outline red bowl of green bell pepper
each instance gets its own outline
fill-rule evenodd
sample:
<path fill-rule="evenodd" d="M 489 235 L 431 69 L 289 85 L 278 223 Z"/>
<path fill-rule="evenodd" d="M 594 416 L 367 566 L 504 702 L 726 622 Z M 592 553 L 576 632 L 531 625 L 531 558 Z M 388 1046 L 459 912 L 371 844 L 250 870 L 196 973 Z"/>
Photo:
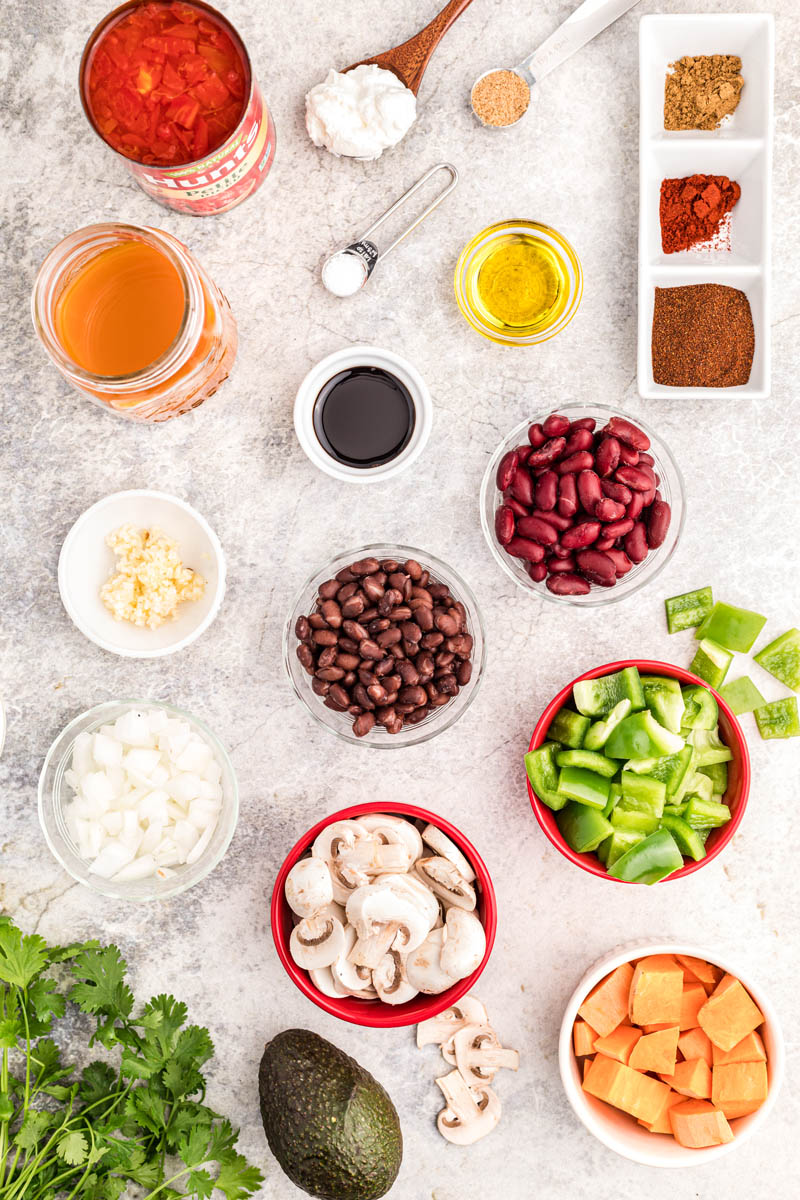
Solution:
<path fill-rule="evenodd" d="M 552 699 L 537 722 L 529 746 L 529 751 L 535 750 L 548 740 L 548 734 L 555 715 L 571 701 L 574 684 L 582 680 L 592 680 L 635 666 L 642 675 L 659 675 L 677 680 L 682 685 L 699 685 L 712 693 L 719 708 L 719 733 L 734 757 L 728 764 L 728 777 L 724 800 L 730 811 L 730 821 L 709 833 L 705 848 L 705 855 L 697 861 L 685 860 L 683 866 L 664 877 L 673 880 L 693 873 L 718 856 L 733 837 L 743 818 L 749 794 L 750 782 L 750 761 L 745 737 L 734 713 L 718 693 L 697 676 L 679 666 L 651 660 L 625 660 L 599 666 L 584 673 L 568 684 Z M 614 879 L 595 852 L 581 853 L 572 849 L 560 830 L 556 812 L 539 798 L 528 779 L 527 784 L 530 802 L 537 820 L 546 836 L 564 857 L 588 873 L 616 882 L 630 882 Z"/>

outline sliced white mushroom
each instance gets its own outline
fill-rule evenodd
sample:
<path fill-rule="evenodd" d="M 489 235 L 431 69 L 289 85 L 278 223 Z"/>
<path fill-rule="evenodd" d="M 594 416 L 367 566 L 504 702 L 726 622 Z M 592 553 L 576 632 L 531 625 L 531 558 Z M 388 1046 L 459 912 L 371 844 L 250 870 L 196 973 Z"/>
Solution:
<path fill-rule="evenodd" d="M 470 1087 L 480 1086 L 484 1083 L 491 1082 L 498 1069 L 503 1068 L 517 1071 L 519 1066 L 519 1055 L 517 1051 L 503 1047 L 494 1029 L 486 1023 L 482 1025 L 467 1025 L 454 1034 L 453 1041 L 456 1066 Z"/>
<path fill-rule="evenodd" d="M 422 882 L 426 884 L 436 896 L 442 899 L 446 907 L 455 906 L 471 911 L 476 907 L 476 895 L 473 886 L 466 880 L 452 863 L 440 856 L 419 859 L 415 865 L 415 870 Z"/>
<path fill-rule="evenodd" d="M 369 832 L 359 822 L 346 820 L 333 823 L 325 828 L 317 837 L 312 846 L 312 856 L 327 863 L 333 886 L 333 899 L 344 906 L 350 893 L 369 881 L 367 876 L 354 868 L 348 868 L 338 857 L 341 850 L 351 850 L 359 840 L 371 838 Z"/>
<path fill-rule="evenodd" d="M 428 924 L 428 929 L 432 928 L 441 917 L 441 907 L 439 902 L 428 887 L 415 875 L 410 873 L 382 877 L 380 883 L 398 893 L 407 896 L 422 909 Z M 403 949 L 399 944 L 394 948 Z"/>
<path fill-rule="evenodd" d="M 401 842 L 387 843 L 376 837 L 358 840 L 352 848 L 341 848 L 335 861 L 344 867 L 373 877 L 380 874 L 405 872 L 409 870 L 413 862 L 407 846 Z"/>
<path fill-rule="evenodd" d="M 311 981 L 316 988 L 325 995 L 334 998 L 342 995 L 336 988 L 330 966 L 318 968 L 313 968 L 309 970 L 309 976 Z"/>
<path fill-rule="evenodd" d="M 457 907 L 453 907 L 448 910 L 445 925 L 447 935 L 441 952 L 441 967 L 456 980 L 460 980 L 475 971 L 484 957 L 486 946 L 485 931 L 479 918 L 473 913 Z"/>
<path fill-rule="evenodd" d="M 314 916 L 301 920 L 293 929 L 290 940 L 290 952 L 297 965 L 305 969 L 318 968 L 329 966 L 342 954 L 345 946 L 345 930 L 339 921 L 332 917 Z"/>
<path fill-rule="evenodd" d="M 406 977 L 411 986 L 426 994 L 439 994 L 454 985 L 454 979 L 442 969 L 440 961 L 445 934 L 445 928 L 432 929 L 424 942 L 406 958 L 405 965 Z"/>
<path fill-rule="evenodd" d="M 428 824 L 422 831 L 422 840 L 433 850 L 435 854 L 444 858 L 453 864 L 464 879 L 469 883 L 473 883 L 476 877 L 475 872 L 466 857 L 450 838 L 434 825 Z M 422 857 L 422 851 L 416 856 Z"/>
<path fill-rule="evenodd" d="M 359 818 L 359 823 L 363 824 L 369 831 L 387 843 L 402 843 L 407 847 L 411 863 L 424 854 L 422 838 L 415 825 L 403 818 L 387 814 L 374 813 L 365 815 Z"/>
<path fill-rule="evenodd" d="M 455 1004 L 438 1015 L 418 1024 L 416 1037 L 418 1048 L 430 1044 L 443 1044 L 467 1024 L 480 1025 L 488 1023 L 488 1016 L 484 1005 L 474 996 L 466 995 Z"/>
<path fill-rule="evenodd" d="M 344 929 L 344 944 L 340 955 L 331 965 L 331 970 L 334 986 L 338 985 L 342 989 L 341 993 L 366 999 L 373 998 L 377 995 L 372 984 L 371 969 L 355 964 L 350 960 L 349 956 L 357 940 L 357 935 L 355 929 L 349 925 Z"/>
<path fill-rule="evenodd" d="M 309 857 L 299 860 L 291 869 L 286 879 L 285 890 L 286 899 L 293 912 L 302 918 L 310 917 L 328 906 L 333 901 L 333 882 L 326 862 L 317 858 Z"/>
<path fill-rule="evenodd" d="M 489 1085 L 481 1085 L 479 1089 L 469 1087 L 458 1070 L 436 1080 L 445 1097 L 446 1107 L 438 1116 L 437 1127 L 444 1138 L 455 1145 L 470 1145 L 488 1134 L 497 1126 L 501 1113 L 501 1106 L 498 1098 Z"/>
<path fill-rule="evenodd" d="M 390 950 L 372 972 L 372 982 L 381 1000 L 391 1005 L 397 1005 L 402 1004 L 414 998 L 418 993 L 407 980 L 404 975 L 403 964 L 401 956 L 396 950 Z"/>
<path fill-rule="evenodd" d="M 347 923 L 346 910 L 344 906 L 334 901 L 333 901 L 320 910 L 318 915 L 323 915 L 336 918 L 344 925 Z"/>
<path fill-rule="evenodd" d="M 416 890 L 406 887 L 404 877 L 390 875 L 379 878 L 376 882 L 357 889 L 348 900 L 346 910 L 348 920 L 357 932 L 358 940 L 349 957 L 353 963 L 375 968 L 391 946 L 403 952 L 415 949 L 424 940 L 431 926 L 430 906 L 422 898 Z"/>

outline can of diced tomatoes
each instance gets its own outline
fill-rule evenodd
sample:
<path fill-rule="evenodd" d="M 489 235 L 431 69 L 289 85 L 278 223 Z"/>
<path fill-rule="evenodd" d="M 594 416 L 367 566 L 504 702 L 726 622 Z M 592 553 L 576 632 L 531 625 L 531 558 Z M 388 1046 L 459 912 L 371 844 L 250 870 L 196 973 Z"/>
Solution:
<path fill-rule="evenodd" d="M 231 209 L 255 192 L 264 180 L 274 159 L 276 138 L 273 120 L 255 79 L 247 50 L 231 22 L 202 0 L 130 0 L 106 16 L 90 36 L 81 59 L 79 83 L 82 102 L 88 120 L 102 139 L 123 158 L 138 184 L 158 202 L 181 212 L 202 217 Z"/>

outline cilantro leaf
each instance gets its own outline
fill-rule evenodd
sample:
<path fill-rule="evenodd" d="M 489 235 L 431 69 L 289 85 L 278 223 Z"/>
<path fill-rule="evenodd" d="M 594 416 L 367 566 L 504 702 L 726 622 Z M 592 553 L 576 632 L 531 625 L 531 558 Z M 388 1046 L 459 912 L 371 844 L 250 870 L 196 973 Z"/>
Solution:
<path fill-rule="evenodd" d="M 39 1036 L 50 1031 L 54 1017 L 59 1018 L 64 1016 L 66 1005 L 65 997 L 57 992 L 55 980 L 45 978 L 38 978 L 27 988 L 25 1006 L 28 1017 L 28 1025 L 32 1036 Z"/>
<path fill-rule="evenodd" d="M 264 1181 L 264 1177 L 256 1167 L 249 1165 L 244 1157 L 238 1153 L 232 1155 L 228 1160 L 222 1163 L 219 1173 L 215 1181 L 215 1187 L 222 1191 L 229 1200 L 244 1200 L 255 1193 Z"/>
<path fill-rule="evenodd" d="M 95 1060 L 86 1066 L 81 1073 L 81 1081 L 79 1087 L 79 1095 L 86 1105 L 92 1105 L 116 1092 L 117 1074 L 109 1065 L 99 1060 Z"/>
<path fill-rule="evenodd" d="M 18 1038 L 24 1037 L 24 1031 L 20 1019 L 10 1017 L 0 1022 L 0 1048 L 15 1048 Z"/>
<path fill-rule="evenodd" d="M 35 934 L 24 936 L 18 928 L 5 920 L 0 926 L 0 980 L 23 989 L 31 983 L 48 963 L 47 944 L 44 939 Z"/>
<path fill-rule="evenodd" d="M 201 1169 L 194 1170 L 189 1174 L 187 1182 L 188 1192 L 203 1200 L 211 1196 L 216 1185 L 210 1174 L 206 1170 Z"/>
<path fill-rule="evenodd" d="M 75 1166 L 82 1164 L 86 1160 L 88 1149 L 86 1138 L 83 1133 L 77 1130 L 64 1133 L 56 1144 L 56 1153 L 66 1164 Z"/>
<path fill-rule="evenodd" d="M 38 1143 L 47 1133 L 56 1122 L 56 1117 L 53 1113 L 29 1108 L 14 1139 L 15 1144 L 25 1150 L 34 1150 Z"/>
<path fill-rule="evenodd" d="M 2 1091 L 0 1094 L 0 1121 L 8 1121 L 12 1116 L 14 1112 L 14 1105 L 8 1092 Z"/>
<path fill-rule="evenodd" d="M 129 1018 L 133 1005 L 133 994 L 125 982 L 126 965 L 116 946 L 110 945 L 102 949 L 83 951 L 77 957 L 71 967 L 71 974 L 76 981 L 69 994 L 70 999 L 85 1012 L 92 1014 L 101 1014 L 122 1019 Z"/>

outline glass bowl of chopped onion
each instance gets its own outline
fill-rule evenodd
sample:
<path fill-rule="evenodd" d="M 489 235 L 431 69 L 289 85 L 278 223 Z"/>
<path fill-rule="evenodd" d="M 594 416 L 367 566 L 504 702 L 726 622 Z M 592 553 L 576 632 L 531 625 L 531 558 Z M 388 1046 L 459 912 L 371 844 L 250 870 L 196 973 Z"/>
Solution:
<path fill-rule="evenodd" d="M 39 818 L 49 848 L 67 872 L 82 884 L 110 898 L 140 901 L 160 900 L 186 891 L 218 866 L 229 845 L 238 819 L 238 786 L 229 755 L 214 733 L 196 716 L 161 702 L 135 699 L 104 702 L 75 717 L 54 741 L 44 762 L 39 781 Z"/>

